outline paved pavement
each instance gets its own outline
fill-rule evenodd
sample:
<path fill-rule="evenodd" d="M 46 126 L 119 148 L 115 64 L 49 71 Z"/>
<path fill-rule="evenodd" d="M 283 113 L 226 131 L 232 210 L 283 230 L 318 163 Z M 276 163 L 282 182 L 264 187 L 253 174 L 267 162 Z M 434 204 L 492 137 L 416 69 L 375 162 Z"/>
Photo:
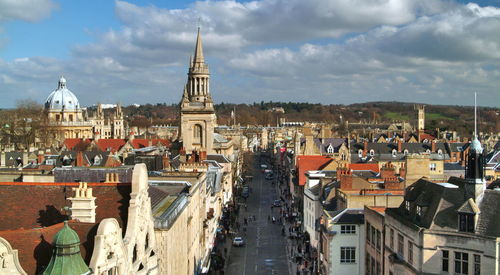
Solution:
<path fill-rule="evenodd" d="M 236 275 L 264 274 L 268 275 L 277 274 L 282 275 L 291 274 L 295 269 L 289 260 L 287 256 L 290 252 L 285 237 L 282 236 L 282 226 L 277 220 L 275 224 L 268 220 L 272 215 L 279 219 L 279 208 L 271 209 L 272 202 L 280 197 L 277 194 L 277 187 L 271 184 L 271 181 L 266 180 L 260 168 L 259 155 L 255 155 L 255 173 L 252 182 L 248 184 L 251 189 L 250 195 L 246 202 L 247 206 L 247 210 L 242 206 L 239 213 L 240 230 L 237 235 L 242 236 L 245 240 L 247 244 L 243 247 L 230 247 L 226 261 L 225 274 Z M 244 218 L 247 218 L 248 225 L 244 226 Z M 255 216 L 255 221 L 249 217 L 251 216 Z"/>

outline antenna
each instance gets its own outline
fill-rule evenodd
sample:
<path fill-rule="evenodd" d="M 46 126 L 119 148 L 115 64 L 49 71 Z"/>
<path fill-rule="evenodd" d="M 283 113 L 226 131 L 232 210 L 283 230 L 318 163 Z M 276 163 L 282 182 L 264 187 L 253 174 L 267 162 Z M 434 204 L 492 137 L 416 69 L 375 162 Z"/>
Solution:
<path fill-rule="evenodd" d="M 475 92 L 474 95 L 475 96 L 474 99 L 474 138 L 478 139 L 477 138 L 477 92 Z"/>
<path fill-rule="evenodd" d="M 202 24 L 200 24 L 201 20 L 201 17 L 198 17 L 197 25 L 198 31 L 200 29 L 200 25 Z"/>

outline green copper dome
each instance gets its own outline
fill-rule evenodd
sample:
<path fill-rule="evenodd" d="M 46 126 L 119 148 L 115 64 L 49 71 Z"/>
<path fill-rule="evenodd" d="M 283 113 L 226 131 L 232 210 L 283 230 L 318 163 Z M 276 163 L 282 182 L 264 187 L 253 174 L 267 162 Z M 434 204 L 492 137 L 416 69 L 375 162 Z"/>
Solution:
<path fill-rule="evenodd" d="M 90 270 L 81 257 L 80 248 L 80 240 L 76 232 L 70 228 L 66 220 L 63 227 L 54 237 L 54 244 L 55 248 L 50 262 L 43 274 L 46 275 L 74 275 L 91 274 Z"/>

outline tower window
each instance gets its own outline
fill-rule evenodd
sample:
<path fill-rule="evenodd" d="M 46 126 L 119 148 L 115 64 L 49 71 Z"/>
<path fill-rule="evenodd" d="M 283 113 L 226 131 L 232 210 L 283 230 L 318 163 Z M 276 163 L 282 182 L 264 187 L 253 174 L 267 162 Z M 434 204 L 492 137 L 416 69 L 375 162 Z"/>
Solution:
<path fill-rule="evenodd" d="M 193 142 L 193 143 L 198 144 L 202 144 L 202 126 L 198 124 L 194 125 Z"/>

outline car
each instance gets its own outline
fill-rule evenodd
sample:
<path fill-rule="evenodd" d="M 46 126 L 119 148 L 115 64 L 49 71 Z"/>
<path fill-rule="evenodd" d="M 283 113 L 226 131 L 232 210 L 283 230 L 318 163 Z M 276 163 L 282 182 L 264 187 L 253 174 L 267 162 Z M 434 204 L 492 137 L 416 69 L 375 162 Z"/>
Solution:
<path fill-rule="evenodd" d="M 267 175 L 266 175 L 265 179 L 268 180 L 273 180 L 274 178 L 273 174 L 269 174 Z"/>
<path fill-rule="evenodd" d="M 273 202 L 273 206 L 277 207 L 281 206 L 281 201 L 280 200 L 276 200 Z"/>
<path fill-rule="evenodd" d="M 243 238 L 241 237 L 235 237 L 233 240 L 232 244 L 237 247 L 244 246 L 245 244 L 245 242 Z"/>
<path fill-rule="evenodd" d="M 266 164 L 262 164 L 259 166 L 263 169 L 266 169 L 268 166 Z"/>

